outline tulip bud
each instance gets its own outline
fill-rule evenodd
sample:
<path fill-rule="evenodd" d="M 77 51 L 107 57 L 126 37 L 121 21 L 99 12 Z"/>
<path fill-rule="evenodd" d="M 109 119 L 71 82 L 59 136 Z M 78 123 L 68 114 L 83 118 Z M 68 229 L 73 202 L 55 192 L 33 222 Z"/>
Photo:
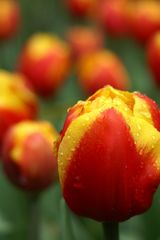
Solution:
<path fill-rule="evenodd" d="M 128 11 L 127 5 L 125 0 L 115 0 L 111 1 L 105 0 L 101 0 L 99 3 L 98 8 L 97 17 L 100 22 L 102 25 L 111 35 L 116 36 L 122 36 L 127 35 L 129 31 L 128 20 Z"/>
<path fill-rule="evenodd" d="M 74 16 L 80 17 L 84 17 L 90 14 L 91 11 L 92 13 L 92 7 L 93 9 L 96 0 L 66 0 L 66 4 L 70 11 Z"/>
<path fill-rule="evenodd" d="M 97 52 L 96 52 L 86 56 L 80 60 L 78 67 L 78 75 L 80 82 L 80 83 L 87 93 L 91 94 L 98 90 L 106 85 L 110 85 L 118 89 L 124 90 L 127 89 L 129 84 L 128 77 L 126 70 L 120 59 L 113 53 L 109 51 L 104 50 Z"/>
<path fill-rule="evenodd" d="M 4 169 L 10 181 L 21 188 L 25 190 L 42 190 L 50 185 L 53 181 L 55 177 L 56 173 L 56 159 L 54 155 L 52 150 L 53 146 L 53 142 L 59 135 L 49 122 L 44 122 L 24 121 L 12 127 L 7 133 L 4 141 L 3 150 L 3 159 Z"/>
<path fill-rule="evenodd" d="M 56 36 L 42 33 L 44 34 L 36 34 L 31 37 L 26 44 L 23 49 L 20 57 L 19 64 L 19 70 L 28 78 L 28 82 L 32 85 L 33 89 L 39 94 L 43 96 L 50 96 L 55 93 L 57 89 L 62 83 L 68 75 L 70 63 L 70 52 L 68 46 Z"/>
<path fill-rule="evenodd" d="M 104 43 L 104 39 L 102 34 L 99 30 L 91 28 L 76 26 L 78 27 L 75 27 L 71 28 L 67 35 L 67 38 L 69 43 L 71 47 L 73 59 L 79 59 L 85 55 L 86 55 L 101 49 L 103 47 Z"/>
<path fill-rule="evenodd" d="M 159 184 L 160 180 L 160 113 L 156 103 L 147 97 L 137 92 L 131 93 L 113 89 L 109 86 L 98 91 L 85 101 L 79 101 L 76 105 L 69 109 L 68 113 L 60 139 L 57 144 L 58 152 L 58 163 L 60 182 L 62 187 L 63 195 L 68 205 L 76 214 L 94 219 L 100 221 L 105 221 L 116 222 L 123 221 L 133 216 L 144 212 L 151 206 L 153 195 Z"/>
<path fill-rule="evenodd" d="M 18 2 L 15 0 L 0 0 L 0 39 L 5 39 L 13 36 L 19 27 L 20 23 L 20 10 Z"/>
<path fill-rule="evenodd" d="M 149 66 L 151 70 L 154 77 L 155 82 L 160 88 L 160 32 L 158 32 L 149 40 L 147 48 L 147 55 Z"/>
<path fill-rule="evenodd" d="M 30 119 L 35 119 L 37 116 L 37 99 L 35 95 L 28 88 L 25 84 L 25 80 L 24 79 L 21 75 L 17 74 L 13 74 L 6 71 L 0 70 L 0 147 L 4 136 L 9 127 L 10 127 L 14 124 L 23 120 Z"/>
<path fill-rule="evenodd" d="M 130 31 L 133 36 L 139 41 L 143 43 L 146 43 L 150 37 L 160 29 L 160 3 L 157 1 L 150 1 L 140 0 L 142 1 L 132 2 L 130 4 L 130 15 L 129 13 L 130 19 Z"/>

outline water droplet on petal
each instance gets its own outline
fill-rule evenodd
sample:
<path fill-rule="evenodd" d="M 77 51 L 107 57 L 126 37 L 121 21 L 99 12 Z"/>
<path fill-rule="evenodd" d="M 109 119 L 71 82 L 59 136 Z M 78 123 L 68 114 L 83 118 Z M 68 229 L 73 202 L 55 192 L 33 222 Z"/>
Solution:
<path fill-rule="evenodd" d="M 153 135 L 152 138 L 154 140 L 157 138 Z"/>
<path fill-rule="evenodd" d="M 139 125 L 137 125 L 138 130 L 141 130 L 141 126 Z"/>
<path fill-rule="evenodd" d="M 80 190 L 82 187 L 83 186 L 79 183 L 73 183 L 73 186 L 74 190 Z"/>
<path fill-rule="evenodd" d="M 63 152 L 60 152 L 60 156 L 63 156 L 64 155 Z"/>

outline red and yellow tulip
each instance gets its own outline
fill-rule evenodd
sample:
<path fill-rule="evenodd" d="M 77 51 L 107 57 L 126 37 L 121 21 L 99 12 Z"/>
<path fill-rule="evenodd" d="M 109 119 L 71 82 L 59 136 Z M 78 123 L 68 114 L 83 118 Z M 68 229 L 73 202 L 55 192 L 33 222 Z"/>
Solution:
<path fill-rule="evenodd" d="M 15 74 L 7 72 L 7 71 L 0 70 L 0 143 L 1 143 L 5 134 L 9 127 L 10 127 L 14 124 L 23 120 L 30 119 L 35 119 L 37 116 L 38 104 L 36 95 L 26 86 L 24 78 L 20 75 L 15 73 Z"/>
<path fill-rule="evenodd" d="M 98 29 L 86 27 L 77 26 L 72 28 L 68 31 L 67 36 L 68 42 L 71 48 L 73 60 L 74 59 L 78 60 L 85 55 L 86 55 L 101 49 L 103 47 L 104 43 L 104 38 L 102 33 Z"/>
<path fill-rule="evenodd" d="M 98 90 L 106 85 L 110 85 L 118 89 L 124 90 L 128 89 L 129 84 L 128 75 L 124 65 L 123 64 L 119 58 L 113 53 L 107 50 L 101 50 L 88 55 L 81 59 L 78 65 L 78 76 L 80 83 L 85 91 L 89 94 L 91 94 Z"/>
<path fill-rule="evenodd" d="M 143 43 L 146 43 L 152 36 L 154 34 L 160 29 L 160 4 L 158 1 L 154 0 L 155 1 L 149 1 L 141 0 L 139 1 L 130 1 L 129 4 L 129 9 L 130 15 L 129 13 L 130 31 L 132 36 L 139 41 Z"/>
<path fill-rule="evenodd" d="M 85 17 L 91 14 L 92 11 L 94 7 L 96 0 L 63 0 L 66 1 L 66 4 L 72 14 L 77 17 Z"/>
<path fill-rule="evenodd" d="M 56 175 L 56 159 L 52 152 L 53 146 L 53 142 L 58 136 L 58 134 L 51 124 L 47 122 L 24 121 L 12 127 L 7 133 L 4 141 L 3 150 L 3 161 L 4 169 L 10 181 L 24 190 L 42 190 L 50 185 L 53 181 Z"/>
<path fill-rule="evenodd" d="M 58 88 L 66 78 L 68 75 L 70 64 L 70 51 L 67 44 L 61 40 L 57 37 L 51 34 L 40 33 L 34 35 L 28 40 L 23 49 L 19 61 L 19 70 L 27 77 L 28 81 L 32 86 L 35 91 L 39 94 L 43 96 L 49 96 L 55 93 Z"/>
<path fill-rule="evenodd" d="M 64 197 L 68 205 L 76 214 L 95 219 L 99 221 L 108 221 L 112 222 L 123 221 L 133 216 L 145 212 L 151 205 L 153 196 L 160 182 L 160 112 L 155 102 L 142 94 L 135 92 L 133 93 L 117 90 L 109 86 L 98 91 L 85 101 L 79 101 L 76 105 L 69 109 L 67 117 L 59 140 L 56 145 L 58 149 L 58 161 L 59 175 Z"/>
<path fill-rule="evenodd" d="M 100 22 L 104 28 L 108 32 L 112 35 L 115 36 L 121 36 L 128 35 L 129 30 L 128 17 L 128 13 L 127 0 L 114 0 L 110 1 L 106 0 L 102 0 L 97 3 L 98 9 L 97 13 L 97 17 Z"/>
<path fill-rule="evenodd" d="M 18 2 L 15 0 L 0 0 L 0 39 L 4 39 L 12 37 L 18 29 L 20 24 L 20 8 Z"/>
<path fill-rule="evenodd" d="M 149 67 L 153 75 L 153 78 L 156 84 L 160 87 L 160 31 L 158 31 L 149 41 L 147 45 L 147 55 Z"/>

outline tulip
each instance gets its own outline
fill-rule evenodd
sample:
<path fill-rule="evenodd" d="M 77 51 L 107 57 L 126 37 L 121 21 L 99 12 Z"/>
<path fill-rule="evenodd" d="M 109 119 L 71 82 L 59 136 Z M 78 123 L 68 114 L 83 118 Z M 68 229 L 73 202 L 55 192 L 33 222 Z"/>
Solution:
<path fill-rule="evenodd" d="M 160 152 L 159 148 L 160 140 L 160 112 L 155 102 L 146 96 L 136 92 L 133 93 L 117 90 L 109 86 L 107 86 L 94 94 L 85 101 L 79 101 L 76 105 L 69 109 L 68 113 L 61 136 L 56 145 L 57 147 L 59 176 L 64 198 L 72 211 L 78 215 L 94 219 L 98 221 L 117 222 L 123 221 L 135 215 L 145 212 L 151 205 L 153 196 L 160 182 Z"/>
<path fill-rule="evenodd" d="M 19 27 L 20 23 L 20 8 L 18 2 L 15 0 L 0 0 L 0 39 L 4 39 L 12 37 L 17 31 Z"/>
<path fill-rule="evenodd" d="M 12 183 L 24 190 L 37 191 L 43 190 L 50 185 L 53 181 L 55 177 L 56 173 L 56 159 L 54 155 L 52 150 L 53 146 L 53 142 L 59 135 L 49 122 L 24 121 L 24 122 L 19 123 L 14 126 L 10 128 L 6 135 L 3 146 L 3 161 L 4 169 L 8 177 Z"/>
<path fill-rule="evenodd" d="M 106 0 L 102 0 L 97 4 L 98 6 L 97 17 L 99 22 L 101 23 L 104 28 L 108 32 L 112 35 L 118 37 L 125 36 L 123 35 L 128 35 L 129 31 L 128 18 L 128 10 L 126 2 L 128 1 L 124 0 L 116 0 L 110 1 Z"/>
<path fill-rule="evenodd" d="M 89 13 L 92 12 L 92 7 L 93 9 L 96 0 L 65 0 L 66 2 L 66 4 L 70 11 L 74 16 L 80 17 L 84 17 L 91 14 Z"/>
<path fill-rule="evenodd" d="M 160 29 L 160 3 L 157 1 L 150 1 L 140 0 L 142 1 L 132 2 L 131 2 L 129 7 L 130 9 L 129 19 L 130 25 L 130 31 L 131 33 L 134 37 L 136 39 L 140 42 L 142 43 L 146 43 L 152 36 L 154 34 Z"/>
<path fill-rule="evenodd" d="M 147 54 L 148 62 L 149 66 L 154 78 L 153 78 L 157 86 L 160 87 L 160 32 L 157 32 L 149 41 L 147 45 Z"/>
<path fill-rule="evenodd" d="M 102 48 L 104 44 L 104 40 L 103 35 L 99 30 L 92 28 L 82 27 L 78 26 L 70 29 L 67 34 L 67 38 L 69 43 L 70 44 L 73 58 L 73 60 L 75 59 L 77 60 L 86 55 L 101 49 Z"/>
<path fill-rule="evenodd" d="M 80 83 L 85 91 L 89 94 L 91 94 L 98 90 L 106 85 L 110 85 L 118 89 L 125 90 L 128 88 L 129 84 L 128 75 L 126 70 L 123 64 L 119 58 L 113 53 L 109 51 L 105 50 L 101 50 L 101 51 L 96 52 L 86 56 L 82 58 L 78 65 L 78 76 Z"/>
<path fill-rule="evenodd" d="M 19 70 L 27 77 L 28 81 L 35 91 L 41 96 L 48 97 L 55 93 L 62 83 L 67 77 L 69 71 L 70 61 L 70 51 L 66 43 L 65 43 L 57 37 L 50 34 L 40 33 L 32 36 L 27 42 L 24 47 L 20 56 L 19 63 Z"/>
<path fill-rule="evenodd" d="M 13 74 L 6 71 L 0 70 L 0 147 L 2 142 L 2 141 L 7 130 L 14 124 L 23 120 L 31 119 L 35 119 L 37 117 L 37 113 L 38 107 L 37 98 L 33 92 L 26 86 L 24 78 L 19 74 Z"/>

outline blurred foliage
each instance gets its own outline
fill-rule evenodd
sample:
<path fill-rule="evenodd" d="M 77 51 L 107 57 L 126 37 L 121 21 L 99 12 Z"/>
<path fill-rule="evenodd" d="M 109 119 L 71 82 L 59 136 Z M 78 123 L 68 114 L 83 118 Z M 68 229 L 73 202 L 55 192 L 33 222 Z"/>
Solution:
<path fill-rule="evenodd" d="M 47 31 L 57 33 L 63 37 L 65 32 L 70 25 L 74 25 L 78 22 L 72 18 L 63 6 L 63 0 L 36 0 L 29 2 L 26 0 L 21 0 L 22 15 L 23 19 L 20 33 L 13 39 L 0 43 L 0 67 L 10 70 L 15 70 L 17 62 L 17 57 L 26 39 L 33 33 L 37 31 Z M 97 240 L 102 239 L 101 225 L 94 221 L 78 218 L 67 209 L 61 197 L 60 189 L 58 182 L 48 190 L 43 193 L 40 200 L 41 215 L 40 222 L 41 223 L 40 232 L 41 240 L 71 240 L 72 238 L 76 240 Z M 27 226 L 29 219 L 29 214 L 30 202 L 27 194 L 20 191 L 9 183 L 1 170 L 0 179 L 0 240 L 23 240 L 27 239 Z M 132 90 L 140 91 L 150 96 L 159 102 L 159 94 L 152 81 L 151 76 L 147 68 L 145 53 L 145 49 L 133 40 L 127 39 L 116 39 L 106 36 L 106 47 L 114 51 L 121 57 L 125 64 L 130 75 L 132 86 Z M 40 118 L 50 120 L 59 130 L 62 128 L 64 119 L 66 114 L 66 109 L 80 99 L 84 99 L 85 97 L 76 80 L 74 69 L 73 69 L 69 79 L 60 90 L 52 99 L 46 100 L 40 99 Z M 140 216 L 137 216 L 121 224 L 121 239 L 126 240 L 156 240 L 160 239 L 160 193 L 157 193 L 152 208 L 146 213 Z"/>

